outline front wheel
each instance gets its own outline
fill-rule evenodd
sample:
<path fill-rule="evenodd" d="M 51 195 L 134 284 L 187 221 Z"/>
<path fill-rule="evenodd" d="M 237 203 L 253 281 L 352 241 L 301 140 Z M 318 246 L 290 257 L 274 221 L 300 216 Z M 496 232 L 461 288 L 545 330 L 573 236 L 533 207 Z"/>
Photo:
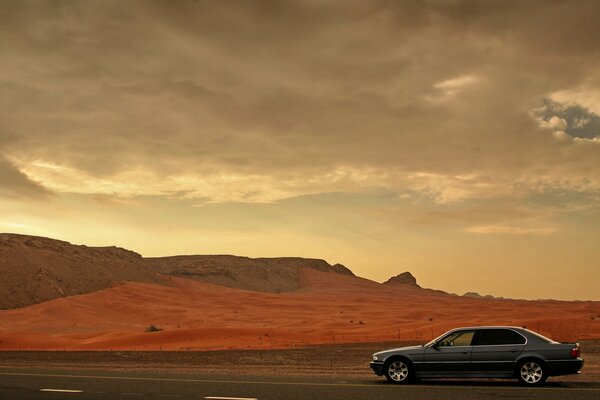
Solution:
<path fill-rule="evenodd" d="M 517 375 L 519 382 L 525 385 L 531 386 L 543 384 L 547 379 L 547 375 L 545 367 L 540 361 L 534 360 L 527 360 L 519 365 Z"/>
<path fill-rule="evenodd" d="M 408 383 L 412 378 L 413 372 L 412 367 L 409 363 L 401 359 L 393 360 L 386 365 L 385 371 L 385 375 L 388 381 L 395 384 Z"/>

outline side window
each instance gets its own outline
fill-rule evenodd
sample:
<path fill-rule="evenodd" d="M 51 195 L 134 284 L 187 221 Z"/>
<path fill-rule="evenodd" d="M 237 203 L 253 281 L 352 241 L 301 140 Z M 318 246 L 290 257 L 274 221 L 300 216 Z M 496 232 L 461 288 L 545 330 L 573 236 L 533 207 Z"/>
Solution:
<path fill-rule="evenodd" d="M 463 346 L 470 346 L 474 335 L 474 331 L 458 331 L 460 332 L 455 332 L 449 335 L 444 338 L 438 343 L 438 347 Z"/>
<path fill-rule="evenodd" d="M 484 329 L 476 332 L 475 337 L 473 341 L 473 345 L 506 345 L 525 344 L 525 338 L 516 332 L 512 330 L 508 329 Z"/>

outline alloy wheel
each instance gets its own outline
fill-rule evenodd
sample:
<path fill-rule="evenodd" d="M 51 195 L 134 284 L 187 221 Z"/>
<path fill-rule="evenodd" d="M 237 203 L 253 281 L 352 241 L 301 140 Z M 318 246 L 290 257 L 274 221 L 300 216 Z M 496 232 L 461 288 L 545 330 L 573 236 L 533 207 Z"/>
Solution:
<path fill-rule="evenodd" d="M 409 375 L 409 367 L 402 361 L 398 360 L 391 363 L 388 368 L 388 374 L 391 379 L 396 382 L 401 382 L 407 379 Z"/>
<path fill-rule="evenodd" d="M 521 367 L 519 372 L 521 379 L 524 383 L 531 384 L 537 384 L 542 380 L 543 376 L 543 369 L 538 363 L 531 361 L 524 363 Z"/>

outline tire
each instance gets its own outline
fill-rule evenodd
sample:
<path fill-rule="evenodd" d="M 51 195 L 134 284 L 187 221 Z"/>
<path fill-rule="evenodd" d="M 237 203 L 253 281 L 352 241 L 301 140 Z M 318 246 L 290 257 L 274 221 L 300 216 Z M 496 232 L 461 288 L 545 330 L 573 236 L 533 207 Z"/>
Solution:
<path fill-rule="evenodd" d="M 518 365 L 516 372 L 517 377 L 520 383 L 524 385 L 531 386 L 535 386 L 540 385 L 544 383 L 548 377 L 546 367 L 544 363 L 538 360 L 532 359 L 528 359 L 530 360 L 525 360 Z"/>
<path fill-rule="evenodd" d="M 399 358 L 391 360 L 385 364 L 384 370 L 384 374 L 386 378 L 390 383 L 397 384 L 403 384 L 411 382 L 413 379 L 414 373 L 412 365 L 407 360 Z"/>

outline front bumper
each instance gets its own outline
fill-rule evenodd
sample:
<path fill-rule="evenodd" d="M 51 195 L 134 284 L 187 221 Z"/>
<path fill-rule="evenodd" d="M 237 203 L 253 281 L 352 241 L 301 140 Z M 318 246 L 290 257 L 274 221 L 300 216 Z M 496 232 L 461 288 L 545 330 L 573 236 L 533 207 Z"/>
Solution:
<path fill-rule="evenodd" d="M 382 376 L 384 373 L 384 362 L 382 361 L 371 361 L 370 364 L 370 366 L 373 371 L 376 375 Z"/>
<path fill-rule="evenodd" d="M 580 358 L 570 360 L 548 361 L 547 364 L 549 368 L 549 375 L 552 376 L 564 375 L 573 374 L 579 374 L 584 364 L 584 360 Z"/>

